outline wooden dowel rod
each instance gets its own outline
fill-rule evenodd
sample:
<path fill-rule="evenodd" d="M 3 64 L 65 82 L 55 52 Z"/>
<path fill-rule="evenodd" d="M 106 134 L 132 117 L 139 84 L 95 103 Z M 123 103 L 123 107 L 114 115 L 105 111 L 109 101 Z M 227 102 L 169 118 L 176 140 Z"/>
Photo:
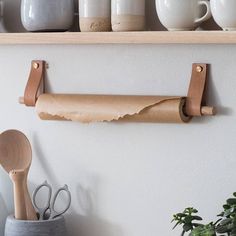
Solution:
<path fill-rule="evenodd" d="M 24 101 L 24 97 L 19 97 L 18 102 L 21 104 L 25 104 Z"/>
<path fill-rule="evenodd" d="M 214 107 L 205 106 L 201 107 L 201 114 L 204 116 L 212 116 L 216 115 L 217 112 L 215 107 Z M 24 101 L 24 97 L 19 97 L 18 102 L 21 104 L 25 104 Z"/>
<path fill-rule="evenodd" d="M 216 115 L 216 111 L 217 112 L 215 107 L 204 106 L 202 107 L 201 108 L 201 114 L 204 116 L 211 116 Z"/>

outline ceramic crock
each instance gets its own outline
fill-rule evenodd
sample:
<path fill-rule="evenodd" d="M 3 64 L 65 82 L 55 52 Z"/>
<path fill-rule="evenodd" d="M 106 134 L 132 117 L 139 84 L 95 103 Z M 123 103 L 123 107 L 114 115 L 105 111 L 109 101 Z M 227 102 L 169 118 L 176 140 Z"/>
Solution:
<path fill-rule="evenodd" d="M 72 26 L 74 17 L 74 0 L 21 0 L 21 20 L 24 27 L 28 31 L 66 31 Z"/>
<path fill-rule="evenodd" d="M 115 31 L 139 31 L 144 30 L 145 26 L 145 0 L 112 0 L 112 30 Z"/>
<path fill-rule="evenodd" d="M 111 0 L 79 0 L 79 16 L 80 30 L 83 32 L 95 32 L 110 31 L 111 29 Z"/>
<path fill-rule="evenodd" d="M 65 236 L 67 235 L 65 221 L 63 216 L 60 216 L 56 218 L 51 220 L 35 221 L 16 220 L 13 216 L 8 216 L 5 227 L 5 232 L 4 236 Z"/>

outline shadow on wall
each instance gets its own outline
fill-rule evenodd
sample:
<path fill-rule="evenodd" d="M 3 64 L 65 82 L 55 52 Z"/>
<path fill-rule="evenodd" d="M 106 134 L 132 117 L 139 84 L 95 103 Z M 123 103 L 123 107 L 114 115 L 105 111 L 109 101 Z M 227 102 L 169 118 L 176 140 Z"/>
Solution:
<path fill-rule="evenodd" d="M 79 206 L 78 207 L 81 212 L 81 215 L 77 214 L 78 210 L 72 207 L 74 204 L 71 207 L 70 214 L 66 215 L 67 226 L 68 230 L 68 236 L 121 236 L 123 235 L 122 231 L 119 227 L 104 220 L 97 216 L 97 203 L 98 196 L 97 192 L 98 186 L 98 179 L 96 176 L 92 176 L 88 181 L 89 181 L 90 188 L 85 188 L 78 184 L 76 190 L 76 195 L 72 197 L 75 204 L 77 200 Z M 33 144 L 36 156 L 36 157 L 40 157 L 39 162 L 41 165 L 45 175 L 48 178 L 49 182 L 59 186 L 58 181 L 56 175 L 50 167 L 44 154 L 41 147 L 40 142 L 36 134 L 33 134 Z M 67 200 L 66 196 L 62 196 L 62 201 L 66 202 Z"/>
<path fill-rule="evenodd" d="M 122 229 L 120 227 L 102 219 L 96 215 L 96 204 L 97 194 L 93 190 L 83 188 L 80 184 L 77 187 L 77 199 L 79 203 L 80 208 L 84 215 L 80 215 L 76 213 L 74 208 L 71 214 L 67 218 L 68 236 L 78 236 L 76 235 L 85 236 L 120 236 L 124 235 Z"/>
<path fill-rule="evenodd" d="M 216 86 L 215 85 L 212 76 L 211 67 L 209 64 L 208 84 L 207 82 L 206 89 L 207 93 L 206 94 L 206 100 L 207 100 L 209 104 L 213 104 L 217 109 L 217 115 L 230 116 L 234 115 L 233 114 L 233 109 L 228 107 L 222 106 L 222 102 L 220 101 L 220 97 Z"/>
<path fill-rule="evenodd" d="M 37 137 L 36 132 L 33 136 L 32 141 L 32 145 L 34 148 L 36 159 L 37 157 L 39 162 L 41 165 L 43 171 L 44 169 L 45 179 L 46 179 L 52 184 L 56 186 L 60 186 L 59 181 L 58 183 L 57 177 L 55 173 L 50 166 L 42 150 L 39 138 Z"/>
<path fill-rule="evenodd" d="M 99 217 L 93 216 L 84 216 L 76 214 L 72 214 L 69 216 L 67 216 L 67 220 L 66 218 L 68 231 L 68 236 L 116 236 L 120 236 L 124 235 L 119 227 L 118 227 L 98 218 Z"/>

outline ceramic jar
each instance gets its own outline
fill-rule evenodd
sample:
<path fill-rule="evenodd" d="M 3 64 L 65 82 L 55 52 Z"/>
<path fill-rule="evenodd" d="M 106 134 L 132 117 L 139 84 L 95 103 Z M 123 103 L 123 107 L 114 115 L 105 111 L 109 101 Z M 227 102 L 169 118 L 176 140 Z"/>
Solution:
<path fill-rule="evenodd" d="M 110 31 L 111 29 L 111 0 L 79 0 L 79 18 L 80 30 L 83 32 L 95 32 Z"/>
<path fill-rule="evenodd" d="M 112 0 L 112 30 L 115 31 L 141 31 L 145 29 L 145 0 Z"/>
<path fill-rule="evenodd" d="M 22 23 L 24 27 L 27 31 L 66 31 L 72 26 L 74 17 L 74 0 L 21 0 L 21 17 Z"/>
<path fill-rule="evenodd" d="M 67 235 L 66 230 L 65 221 L 63 217 L 61 216 L 51 220 L 36 221 L 32 221 L 16 220 L 13 216 L 9 216 L 6 221 L 5 230 L 5 232 L 4 236 L 56 236 L 65 236 Z"/>

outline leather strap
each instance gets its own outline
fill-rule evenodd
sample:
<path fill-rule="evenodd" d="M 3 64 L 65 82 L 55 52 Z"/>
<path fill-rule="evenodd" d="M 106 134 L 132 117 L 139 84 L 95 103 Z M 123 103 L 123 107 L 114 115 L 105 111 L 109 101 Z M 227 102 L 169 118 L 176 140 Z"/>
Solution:
<path fill-rule="evenodd" d="M 24 104 L 27 106 L 35 106 L 38 96 L 42 93 L 44 93 L 44 83 L 45 65 L 45 61 L 37 60 L 33 60 L 31 64 L 31 69 L 28 81 L 25 89 L 24 96 Z"/>
<path fill-rule="evenodd" d="M 208 65 L 206 64 L 202 64 L 194 63 L 192 66 L 192 74 L 190 84 L 186 101 L 185 113 L 190 116 L 201 116 L 203 115 L 201 111 L 202 109 L 202 105 L 204 105 L 204 93 L 207 77 L 207 73 Z"/>

